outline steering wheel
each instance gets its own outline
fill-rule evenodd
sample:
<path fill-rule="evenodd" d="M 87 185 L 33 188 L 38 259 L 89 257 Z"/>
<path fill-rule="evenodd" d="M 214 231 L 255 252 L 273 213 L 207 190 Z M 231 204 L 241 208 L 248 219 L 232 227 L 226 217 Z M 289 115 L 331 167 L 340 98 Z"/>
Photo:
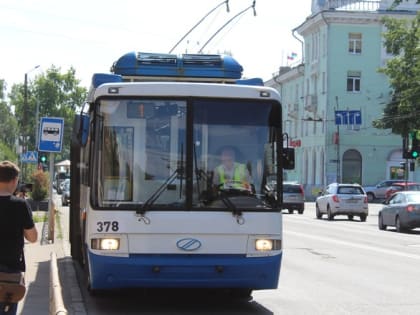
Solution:
<path fill-rule="evenodd" d="M 228 192 L 246 192 L 250 194 L 252 194 L 252 186 L 249 182 L 243 181 L 237 181 L 231 180 L 233 181 L 228 181 L 224 183 L 222 183 L 217 186 L 219 191 Z"/>

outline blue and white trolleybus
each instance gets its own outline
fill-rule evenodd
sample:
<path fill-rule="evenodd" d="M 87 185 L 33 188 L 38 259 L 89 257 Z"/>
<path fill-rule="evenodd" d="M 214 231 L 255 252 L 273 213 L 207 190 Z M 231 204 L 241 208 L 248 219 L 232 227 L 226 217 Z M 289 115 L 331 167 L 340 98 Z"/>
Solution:
<path fill-rule="evenodd" d="M 72 257 L 84 265 L 90 290 L 126 288 L 219 288 L 228 289 L 240 296 L 249 296 L 252 290 L 273 289 L 278 285 L 282 256 L 282 223 L 281 202 L 283 169 L 293 167 L 288 154 L 291 150 L 283 148 L 282 115 L 279 94 L 273 89 L 263 86 L 261 80 L 240 80 L 243 68 L 233 57 L 221 55 L 177 55 L 132 52 L 123 56 L 114 63 L 110 74 L 94 74 L 86 105 L 76 117 L 73 129 L 71 153 L 71 203 L 70 236 Z"/>

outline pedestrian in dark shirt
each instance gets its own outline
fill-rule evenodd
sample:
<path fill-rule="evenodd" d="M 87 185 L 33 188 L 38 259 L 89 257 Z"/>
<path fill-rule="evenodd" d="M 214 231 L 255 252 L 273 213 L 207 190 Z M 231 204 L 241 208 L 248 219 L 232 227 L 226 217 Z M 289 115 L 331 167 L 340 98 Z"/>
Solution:
<path fill-rule="evenodd" d="M 0 164 L 0 272 L 24 272 L 26 267 L 24 257 L 24 239 L 32 243 L 37 241 L 38 234 L 33 221 L 31 208 L 26 200 L 18 197 L 14 196 L 18 183 L 19 169 L 15 164 L 9 161 L 2 161 Z M 0 315 L 15 315 L 17 312 L 17 302 L 10 305 L 0 302 Z"/>

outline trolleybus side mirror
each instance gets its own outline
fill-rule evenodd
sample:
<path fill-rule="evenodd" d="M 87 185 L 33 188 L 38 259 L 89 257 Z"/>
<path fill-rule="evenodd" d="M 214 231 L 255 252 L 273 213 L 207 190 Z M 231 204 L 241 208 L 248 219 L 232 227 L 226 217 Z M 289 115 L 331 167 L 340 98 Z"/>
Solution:
<path fill-rule="evenodd" d="M 295 168 L 295 152 L 294 148 L 283 148 L 283 156 L 282 160 L 283 164 L 283 169 L 287 169 L 290 170 Z"/>
<path fill-rule="evenodd" d="M 82 114 L 80 115 L 76 115 L 75 120 L 75 124 L 73 125 L 77 127 L 77 133 L 76 137 L 78 142 L 80 146 L 85 146 L 87 142 L 89 130 L 89 116 L 85 115 L 86 114 Z"/>

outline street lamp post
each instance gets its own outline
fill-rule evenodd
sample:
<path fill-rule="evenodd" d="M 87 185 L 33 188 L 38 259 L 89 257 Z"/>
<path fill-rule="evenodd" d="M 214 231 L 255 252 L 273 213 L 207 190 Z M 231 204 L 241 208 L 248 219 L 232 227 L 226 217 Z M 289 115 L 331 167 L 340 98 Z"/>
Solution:
<path fill-rule="evenodd" d="M 36 113 L 36 120 L 35 137 L 35 146 L 34 150 L 36 151 L 38 150 L 39 138 L 39 104 L 39 99 L 37 96 Z"/>
<path fill-rule="evenodd" d="M 22 123 L 23 127 L 23 136 L 27 136 L 26 131 L 27 118 L 28 104 L 28 74 L 33 71 L 40 67 L 40 65 L 36 65 L 35 67 L 25 73 L 24 78 L 24 100 L 23 115 L 23 119 Z M 27 149 L 26 144 L 25 142 L 23 145 L 25 150 Z"/>
<path fill-rule="evenodd" d="M 27 130 L 27 121 L 28 101 L 28 74 L 36 69 L 40 67 L 40 65 L 36 65 L 35 67 L 28 71 L 24 74 L 24 102 L 23 111 L 22 128 L 23 144 L 22 142 L 23 149 L 23 153 L 26 153 L 27 149 L 27 140 L 28 142 L 27 135 L 28 137 Z M 23 179 L 25 179 L 24 174 L 25 176 L 25 168 L 24 166 L 23 175 Z"/>

